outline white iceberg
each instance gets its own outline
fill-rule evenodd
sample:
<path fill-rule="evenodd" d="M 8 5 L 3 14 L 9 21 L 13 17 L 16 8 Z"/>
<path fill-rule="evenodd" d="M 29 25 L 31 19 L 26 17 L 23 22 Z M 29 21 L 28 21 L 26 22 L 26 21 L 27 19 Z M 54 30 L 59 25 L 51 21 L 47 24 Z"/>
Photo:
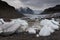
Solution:
<path fill-rule="evenodd" d="M 40 30 L 39 35 L 42 36 L 49 36 L 51 34 L 49 28 L 46 26 L 45 26 Z"/>
<path fill-rule="evenodd" d="M 11 34 L 15 32 L 17 30 L 19 33 L 20 31 L 21 30 L 25 31 L 25 30 L 28 26 L 28 25 L 27 21 L 19 19 L 14 19 L 12 20 L 10 21 L 12 22 L 4 22 L 4 20 L 1 20 L 1 22 L 5 23 L 1 25 L 0 26 L 0 33 L 3 33 L 1 32 Z M 21 29 L 21 28 L 22 28 L 23 29 Z"/>
<path fill-rule="evenodd" d="M 48 36 L 56 30 L 54 29 L 59 29 L 59 25 L 58 27 L 59 24 L 60 23 L 53 20 L 51 20 L 45 19 L 41 21 L 40 24 L 41 26 L 42 24 L 43 28 L 42 27 L 39 33 L 40 36 Z"/>

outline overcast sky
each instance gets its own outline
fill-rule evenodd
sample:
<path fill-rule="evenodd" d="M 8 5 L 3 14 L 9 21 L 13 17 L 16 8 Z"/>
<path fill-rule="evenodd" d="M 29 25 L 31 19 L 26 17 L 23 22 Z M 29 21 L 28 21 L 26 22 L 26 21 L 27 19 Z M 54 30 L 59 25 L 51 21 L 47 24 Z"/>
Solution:
<path fill-rule="evenodd" d="M 21 6 L 24 7 L 30 7 L 31 9 L 42 10 L 43 10 L 50 7 L 54 6 L 58 4 L 60 4 L 60 0 L 2 0 L 5 1 L 10 5 L 15 7 L 16 8 L 20 8 Z"/>

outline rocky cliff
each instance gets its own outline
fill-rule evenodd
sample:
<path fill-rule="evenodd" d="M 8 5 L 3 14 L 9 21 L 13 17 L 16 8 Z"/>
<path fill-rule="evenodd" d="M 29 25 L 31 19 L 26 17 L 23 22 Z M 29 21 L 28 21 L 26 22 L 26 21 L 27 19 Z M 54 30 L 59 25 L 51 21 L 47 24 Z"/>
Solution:
<path fill-rule="evenodd" d="M 17 12 L 14 7 L 13 7 L 9 5 L 5 2 L 0 0 L 0 18 L 2 18 L 6 21 L 7 20 L 18 18 L 25 16 L 24 15 L 20 13 Z"/>

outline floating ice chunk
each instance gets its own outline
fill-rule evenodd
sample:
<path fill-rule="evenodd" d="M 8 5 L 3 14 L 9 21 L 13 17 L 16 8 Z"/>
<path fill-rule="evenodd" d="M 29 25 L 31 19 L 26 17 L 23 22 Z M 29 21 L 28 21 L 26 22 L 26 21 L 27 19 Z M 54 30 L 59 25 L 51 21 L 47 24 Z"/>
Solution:
<path fill-rule="evenodd" d="M 40 30 L 39 35 L 42 36 L 49 36 L 51 34 L 50 29 L 46 26 L 45 26 Z"/>
<path fill-rule="evenodd" d="M 36 32 L 35 28 L 31 28 L 33 27 L 29 28 L 26 30 L 29 34 L 36 34 Z"/>

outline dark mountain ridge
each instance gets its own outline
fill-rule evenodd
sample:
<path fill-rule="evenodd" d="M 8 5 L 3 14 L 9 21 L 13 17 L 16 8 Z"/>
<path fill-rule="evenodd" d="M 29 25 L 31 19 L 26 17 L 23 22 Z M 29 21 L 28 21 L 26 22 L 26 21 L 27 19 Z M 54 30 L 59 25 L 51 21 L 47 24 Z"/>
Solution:
<path fill-rule="evenodd" d="M 15 8 L 9 5 L 5 2 L 0 0 L 0 18 L 2 18 L 6 21 L 7 20 L 18 18 L 20 18 L 24 16 L 22 13 L 18 13 L 15 9 Z"/>
<path fill-rule="evenodd" d="M 44 10 L 41 14 L 48 14 L 59 13 L 60 11 L 60 5 L 56 5 L 55 7 L 51 7 Z"/>
<path fill-rule="evenodd" d="M 46 9 L 40 14 L 43 15 L 47 15 L 43 18 L 60 18 L 60 5 L 56 5 L 55 7 L 51 7 L 47 9 Z"/>

